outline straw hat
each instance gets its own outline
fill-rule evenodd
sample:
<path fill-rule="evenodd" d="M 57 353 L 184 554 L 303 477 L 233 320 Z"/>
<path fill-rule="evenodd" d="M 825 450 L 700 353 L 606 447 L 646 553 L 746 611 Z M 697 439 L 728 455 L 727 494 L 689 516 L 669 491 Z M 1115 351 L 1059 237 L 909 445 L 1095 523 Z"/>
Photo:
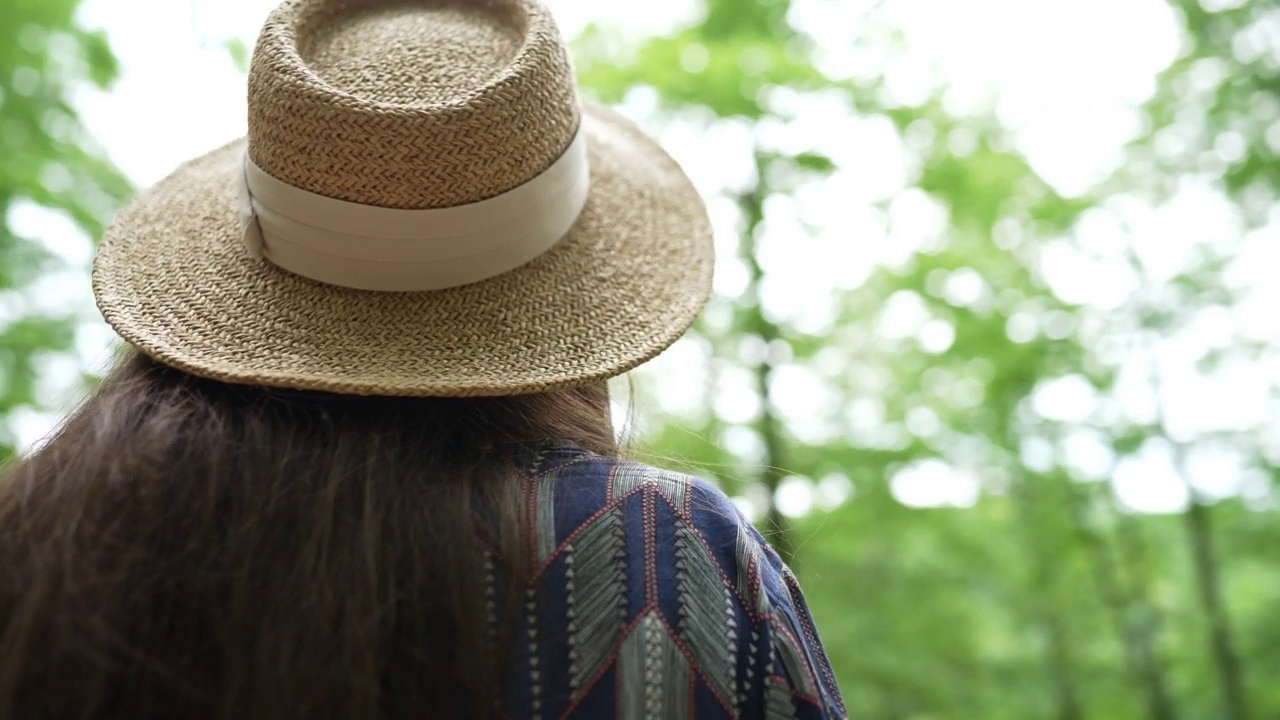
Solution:
<path fill-rule="evenodd" d="M 353 394 L 462 396 L 520 394 L 564 387 L 621 374 L 658 354 L 689 328 L 709 294 L 713 260 L 710 228 L 703 203 L 676 163 L 631 123 L 606 108 L 580 103 L 566 49 L 548 10 L 531 0 L 288 0 L 268 18 L 249 70 L 249 136 L 185 164 L 122 211 L 106 233 L 95 261 L 93 280 L 98 306 L 111 326 L 131 344 L 163 363 L 222 381 Z"/>

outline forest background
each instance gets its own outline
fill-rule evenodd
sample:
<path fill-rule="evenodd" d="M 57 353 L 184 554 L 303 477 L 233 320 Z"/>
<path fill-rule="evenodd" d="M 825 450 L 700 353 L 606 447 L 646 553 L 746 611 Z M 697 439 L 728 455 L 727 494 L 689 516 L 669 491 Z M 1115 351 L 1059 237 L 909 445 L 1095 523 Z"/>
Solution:
<path fill-rule="evenodd" d="M 572 42 L 585 94 L 618 107 L 661 138 L 706 194 L 717 229 L 716 296 L 695 331 L 635 377 L 629 433 L 637 454 L 715 478 L 797 566 L 853 717 L 878 720 L 1150 718 L 1154 720 L 1280 718 L 1280 352 L 1280 3 L 1275 0 L 667 0 L 630 4 L 550 0 Z M 243 71 L 268 1 L 0 0 L 0 461 L 36 444 L 105 368 L 115 344 L 93 309 L 87 277 L 93 239 L 124 200 L 183 160 L 243 133 Z"/>

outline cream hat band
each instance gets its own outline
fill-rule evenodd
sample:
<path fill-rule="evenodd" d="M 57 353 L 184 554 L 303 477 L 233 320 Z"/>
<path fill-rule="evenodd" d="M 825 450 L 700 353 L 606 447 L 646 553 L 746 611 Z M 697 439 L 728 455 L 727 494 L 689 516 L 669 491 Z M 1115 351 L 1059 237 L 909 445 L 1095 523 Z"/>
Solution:
<path fill-rule="evenodd" d="M 386 291 L 419 291 L 443 289 L 473 283 L 513 270 L 543 254 L 568 233 L 580 215 L 588 197 L 590 173 L 584 132 L 579 131 L 563 155 L 541 174 L 505 193 L 472 204 L 421 210 L 403 210 L 349 202 L 309 192 L 271 176 L 256 165 L 246 152 L 240 199 L 240 217 L 244 243 L 251 256 L 313 280 L 363 290 Z"/>

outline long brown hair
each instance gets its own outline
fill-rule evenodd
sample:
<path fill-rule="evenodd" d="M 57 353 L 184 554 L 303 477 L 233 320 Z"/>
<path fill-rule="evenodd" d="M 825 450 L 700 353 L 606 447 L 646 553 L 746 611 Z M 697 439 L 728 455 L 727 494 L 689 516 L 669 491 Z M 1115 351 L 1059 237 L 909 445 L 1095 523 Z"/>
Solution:
<path fill-rule="evenodd" d="M 192 377 L 135 354 L 126 360 L 44 446 L 0 476 L 0 718 L 403 718 L 478 716 L 492 713 L 504 673 L 501 645 L 488 635 L 482 586 L 490 557 L 518 558 L 520 517 L 515 495 L 521 442 L 561 438 L 602 454 L 616 452 L 604 383 L 566 391 L 508 398 L 430 399 L 348 397 L 231 385 Z M 523 562 L 500 564 L 509 583 L 522 583 Z"/>

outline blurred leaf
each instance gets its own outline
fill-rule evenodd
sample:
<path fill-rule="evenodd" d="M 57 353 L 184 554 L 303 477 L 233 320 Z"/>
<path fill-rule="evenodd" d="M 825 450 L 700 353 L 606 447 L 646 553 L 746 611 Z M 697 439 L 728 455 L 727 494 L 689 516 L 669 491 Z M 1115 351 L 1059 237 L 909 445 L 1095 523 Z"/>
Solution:
<path fill-rule="evenodd" d="M 244 41 L 238 38 L 232 38 L 225 41 L 224 46 L 236 68 L 242 73 L 248 73 L 251 56 L 251 51 Z"/>
<path fill-rule="evenodd" d="M 46 238 L 19 234 L 12 225 L 14 208 L 28 202 L 70 218 L 86 236 L 96 240 L 106 221 L 132 189 L 87 135 L 69 100 L 83 82 L 106 88 L 119 72 L 104 34 L 77 26 L 75 19 L 77 0 L 11 0 L 0 4 L 0 151 L 5 159 L 0 165 L 0 300 L 0 417 L 8 418 L 16 408 L 44 405 L 51 401 L 38 391 L 41 361 L 51 352 L 65 352 L 71 348 L 78 317 L 47 314 L 29 309 L 50 298 L 36 298 L 31 289 L 44 274 L 66 269 L 66 264 L 46 249 Z M 0 462 L 13 453 L 13 432 L 0 432 Z"/>

